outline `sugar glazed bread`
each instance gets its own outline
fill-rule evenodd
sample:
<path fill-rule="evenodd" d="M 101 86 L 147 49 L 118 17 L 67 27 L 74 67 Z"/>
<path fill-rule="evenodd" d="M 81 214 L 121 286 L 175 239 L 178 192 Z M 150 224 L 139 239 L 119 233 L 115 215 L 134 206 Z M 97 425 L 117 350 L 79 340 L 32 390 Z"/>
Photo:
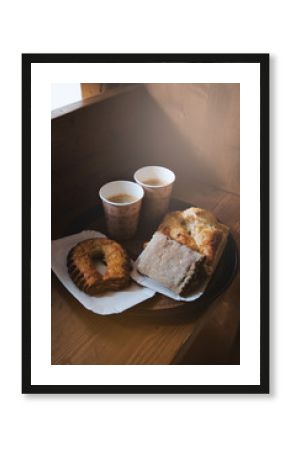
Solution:
<path fill-rule="evenodd" d="M 130 281 L 130 260 L 125 250 L 116 242 L 112 240 L 104 238 L 96 238 L 82 241 L 71 249 L 67 257 L 67 266 L 70 277 L 79 289 L 92 296 L 113 290 L 113 291 L 120 290 L 129 285 Z M 107 267 L 103 275 L 97 270 L 97 261 L 104 260 Z"/>
<path fill-rule="evenodd" d="M 193 207 L 183 211 L 176 211 L 168 214 L 160 225 L 158 229 L 138 259 L 137 268 L 139 272 L 159 282 L 167 288 L 180 295 L 184 296 L 190 293 L 204 281 L 206 277 L 210 276 L 214 271 L 226 244 L 229 229 L 226 225 L 220 224 L 210 212 L 203 209 Z"/>
<path fill-rule="evenodd" d="M 160 283 L 177 294 L 184 294 L 189 286 L 202 275 L 203 269 L 204 256 L 197 252 L 193 251 L 189 248 L 169 238 L 165 235 L 157 231 L 145 248 L 138 260 L 137 268 L 139 272 L 146 275 Z"/>

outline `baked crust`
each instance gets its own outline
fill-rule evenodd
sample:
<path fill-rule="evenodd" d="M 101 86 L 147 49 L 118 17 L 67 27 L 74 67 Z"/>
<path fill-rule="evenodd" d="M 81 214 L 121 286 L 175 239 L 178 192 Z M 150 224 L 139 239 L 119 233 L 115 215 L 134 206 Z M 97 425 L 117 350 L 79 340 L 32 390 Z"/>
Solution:
<path fill-rule="evenodd" d="M 183 211 L 177 211 L 167 214 L 165 218 L 159 227 L 160 231 L 170 238 L 200 253 L 205 256 L 205 270 L 209 275 L 214 271 L 225 245 L 229 231 L 227 226 L 218 222 L 214 215 L 208 211 L 200 208 L 192 207 Z"/>
<path fill-rule="evenodd" d="M 79 289 L 92 296 L 111 290 L 120 290 L 127 286 L 130 282 L 130 260 L 125 250 L 116 242 L 112 240 L 104 238 L 97 238 L 93 239 L 88 239 L 81 242 L 71 249 L 67 257 L 67 266 L 70 277 Z M 102 259 L 107 267 L 106 271 L 103 275 L 98 271 L 96 263 Z"/>

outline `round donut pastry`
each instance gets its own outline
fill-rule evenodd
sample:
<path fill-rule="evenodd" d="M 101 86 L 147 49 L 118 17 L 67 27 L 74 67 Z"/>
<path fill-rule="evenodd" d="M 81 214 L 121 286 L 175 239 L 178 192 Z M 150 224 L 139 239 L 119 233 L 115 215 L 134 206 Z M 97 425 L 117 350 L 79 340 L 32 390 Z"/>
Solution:
<path fill-rule="evenodd" d="M 70 277 L 79 289 L 92 296 L 111 290 L 121 290 L 130 284 L 130 260 L 125 250 L 115 241 L 105 238 L 95 238 L 82 241 L 71 249 L 67 257 L 67 266 Z M 97 268 L 97 264 L 101 259 L 107 266 L 105 273 L 102 275 Z"/>

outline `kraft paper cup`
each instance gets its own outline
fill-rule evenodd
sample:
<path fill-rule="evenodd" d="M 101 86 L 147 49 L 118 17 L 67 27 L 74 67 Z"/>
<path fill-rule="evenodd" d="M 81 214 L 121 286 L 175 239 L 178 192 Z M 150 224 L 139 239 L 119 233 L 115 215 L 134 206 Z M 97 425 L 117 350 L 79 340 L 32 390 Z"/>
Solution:
<path fill-rule="evenodd" d="M 147 221 L 152 221 L 152 223 L 160 222 L 166 213 L 167 212 L 170 199 L 175 178 L 175 174 L 170 170 L 164 167 L 158 166 L 147 166 L 137 170 L 134 175 L 135 181 L 144 189 L 145 195 L 143 202 L 142 213 Z M 159 180 L 160 184 L 149 184 L 155 181 L 153 180 Z"/>
<path fill-rule="evenodd" d="M 144 194 L 143 188 L 134 182 L 126 181 L 114 181 L 106 184 L 100 189 L 99 194 L 103 204 L 108 232 L 112 238 L 123 239 L 128 239 L 134 236 L 137 229 L 142 201 Z M 117 195 L 128 195 L 133 197 L 133 199 L 126 202 L 121 203 L 110 200 L 110 198 Z"/>

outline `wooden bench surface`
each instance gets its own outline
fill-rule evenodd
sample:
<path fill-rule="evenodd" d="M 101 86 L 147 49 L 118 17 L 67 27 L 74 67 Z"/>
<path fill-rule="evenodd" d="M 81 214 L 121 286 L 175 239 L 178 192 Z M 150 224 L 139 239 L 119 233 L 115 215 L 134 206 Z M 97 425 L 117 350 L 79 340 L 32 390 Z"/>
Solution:
<path fill-rule="evenodd" d="M 200 312 L 191 311 L 184 314 L 158 315 L 154 316 L 154 311 L 150 315 L 134 314 L 134 308 L 128 313 L 111 316 L 99 316 L 85 309 L 66 290 L 53 274 L 52 277 L 52 364 L 239 364 L 239 275 L 238 273 L 229 288 L 220 296 Z M 237 245 L 239 245 L 239 196 L 201 184 L 195 186 L 191 196 L 192 204 L 209 209 L 215 213 L 221 221 L 229 225 Z M 186 192 L 184 196 L 190 202 L 190 194 Z"/>

